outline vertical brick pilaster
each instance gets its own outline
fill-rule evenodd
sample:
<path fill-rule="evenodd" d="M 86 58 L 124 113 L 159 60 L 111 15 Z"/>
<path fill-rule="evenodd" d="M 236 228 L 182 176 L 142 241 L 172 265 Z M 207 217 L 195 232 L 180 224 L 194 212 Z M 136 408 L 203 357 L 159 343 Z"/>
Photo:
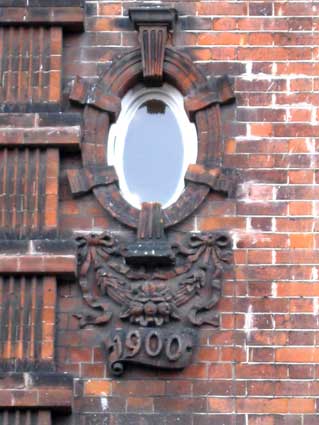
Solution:
<path fill-rule="evenodd" d="M 45 195 L 44 218 L 44 231 L 56 230 L 58 223 L 58 180 L 60 164 L 59 157 L 59 153 L 58 149 L 48 149 L 46 153 L 47 159 L 46 175 L 45 184 Z"/>
<path fill-rule="evenodd" d="M 55 357 L 55 332 L 57 296 L 57 283 L 55 277 L 45 277 L 43 284 L 43 299 L 42 320 L 43 326 L 42 330 L 41 347 L 41 360 L 45 362 L 50 362 L 54 361 Z"/>
<path fill-rule="evenodd" d="M 48 98 L 49 102 L 60 102 L 61 98 L 62 67 L 62 45 L 63 39 L 62 28 L 54 27 L 50 29 L 50 46 L 51 50 L 50 61 L 50 66 L 49 89 L 49 94 Z"/>

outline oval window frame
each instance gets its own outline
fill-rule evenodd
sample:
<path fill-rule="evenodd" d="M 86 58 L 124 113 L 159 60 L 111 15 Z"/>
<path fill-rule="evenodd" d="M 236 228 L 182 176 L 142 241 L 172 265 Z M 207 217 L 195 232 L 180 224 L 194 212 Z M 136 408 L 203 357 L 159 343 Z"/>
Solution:
<path fill-rule="evenodd" d="M 159 87 L 147 87 L 142 84 L 138 84 L 127 92 L 123 97 L 121 103 L 121 111 L 116 122 L 111 125 L 107 141 L 107 162 L 109 166 L 114 166 L 119 180 L 119 186 L 121 194 L 126 201 L 132 206 L 140 210 L 141 206 L 137 201 L 136 196 L 130 192 L 126 179 L 124 171 L 124 153 L 125 141 L 129 126 L 137 111 L 144 103 L 150 100 L 161 100 L 170 108 L 175 118 L 181 133 L 184 155 L 181 174 L 178 183 L 174 192 L 167 202 L 161 206 L 164 209 L 169 207 L 177 201 L 185 189 L 185 183 L 184 179 L 188 166 L 197 162 L 198 150 L 198 137 L 196 125 L 189 120 L 184 107 L 184 97 L 176 88 L 166 83 Z"/>
<path fill-rule="evenodd" d="M 143 80 L 143 58 L 139 47 L 114 60 L 110 67 L 106 64 L 99 79 L 92 84 L 77 76 L 70 94 L 70 100 L 84 106 L 82 136 L 80 147 L 83 167 L 81 171 L 67 170 L 72 194 L 79 196 L 91 191 L 102 207 L 115 219 L 130 228 L 137 229 L 140 221 L 140 210 L 130 205 L 120 193 L 117 174 L 113 166 L 109 166 L 107 160 L 107 141 L 111 123 L 117 120 L 121 109 L 121 100 L 128 91 Z M 177 88 L 184 97 L 184 107 L 191 120 L 196 126 L 198 137 L 198 155 L 195 167 L 195 174 L 185 176 L 185 189 L 176 203 L 161 211 L 165 230 L 178 224 L 188 217 L 205 201 L 211 189 L 209 173 L 213 172 L 213 167 L 223 165 L 223 122 L 220 111 L 220 107 L 235 100 L 235 96 L 230 82 L 227 76 L 213 78 L 208 80 L 204 73 L 196 65 L 189 56 L 172 47 L 165 47 L 163 68 L 163 81 Z M 224 176 L 224 181 L 234 188 L 231 178 Z M 223 176 L 223 168 L 219 169 Z"/>

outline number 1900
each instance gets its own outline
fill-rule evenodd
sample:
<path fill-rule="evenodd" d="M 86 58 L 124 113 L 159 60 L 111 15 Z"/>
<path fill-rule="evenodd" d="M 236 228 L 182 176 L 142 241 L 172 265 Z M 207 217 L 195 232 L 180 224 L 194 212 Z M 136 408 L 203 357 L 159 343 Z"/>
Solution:
<path fill-rule="evenodd" d="M 138 355 L 143 350 L 149 357 L 154 358 L 165 355 L 170 362 L 178 361 L 189 346 L 186 348 L 187 344 L 183 343 L 182 336 L 175 333 L 168 336 L 167 335 L 163 335 L 157 330 L 152 330 L 148 332 L 141 332 L 138 330 L 130 330 L 124 339 L 120 335 L 116 335 L 113 340 L 114 347 L 118 357 L 132 358 Z"/>

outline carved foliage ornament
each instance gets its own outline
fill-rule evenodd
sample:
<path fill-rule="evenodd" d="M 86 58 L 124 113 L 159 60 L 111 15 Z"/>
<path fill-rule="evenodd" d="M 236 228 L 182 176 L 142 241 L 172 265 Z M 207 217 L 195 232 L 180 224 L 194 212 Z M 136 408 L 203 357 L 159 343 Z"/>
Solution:
<path fill-rule="evenodd" d="M 72 100 L 84 105 L 84 129 L 81 147 L 83 166 L 82 170 L 69 170 L 68 175 L 72 193 L 78 197 L 91 190 L 100 203 L 109 213 L 123 224 L 137 230 L 136 241 L 117 240 L 111 233 L 78 237 L 79 276 L 83 297 L 93 314 L 79 313 L 80 325 L 106 325 L 107 333 L 103 336 L 110 372 L 119 375 L 123 372 L 126 364 L 143 364 L 149 366 L 172 369 L 181 369 L 190 363 L 193 352 L 197 344 L 197 328 L 203 324 L 218 326 L 218 316 L 214 308 L 220 298 L 224 268 L 231 262 L 231 240 L 226 232 L 206 233 L 191 233 L 184 240 L 166 239 L 164 231 L 189 216 L 205 199 L 210 191 L 220 192 L 231 197 L 235 194 L 238 177 L 236 170 L 222 168 L 222 130 L 220 106 L 235 99 L 228 77 L 207 79 L 195 66 L 188 57 L 169 45 L 169 34 L 174 28 L 177 17 L 176 10 L 157 8 L 145 8 L 130 10 L 130 18 L 139 33 L 140 49 L 135 49 L 113 62 L 111 68 L 104 73 L 96 84 L 91 86 L 83 79 L 76 79 L 70 96 Z M 140 210 L 132 206 L 124 199 L 120 190 L 116 170 L 107 162 L 107 142 L 110 125 L 119 117 L 122 97 L 142 80 L 146 86 L 160 86 L 167 83 L 177 88 L 183 94 L 185 110 L 191 121 L 195 123 L 198 137 L 198 149 L 197 162 L 189 166 L 185 176 L 185 188 L 177 201 L 162 210 L 159 203 L 145 203 Z"/>
<path fill-rule="evenodd" d="M 224 232 L 217 233 L 191 233 L 183 241 L 176 241 L 170 245 L 172 252 L 173 266 L 168 267 L 127 264 L 127 246 L 125 242 L 118 241 L 110 234 L 84 236 L 77 238 L 80 284 L 84 299 L 95 313 L 89 314 L 77 314 L 81 326 L 112 324 L 120 327 L 104 341 L 108 356 L 110 372 L 120 375 L 124 370 L 125 364 L 131 363 L 168 368 L 183 368 L 188 364 L 196 344 L 196 327 L 206 324 L 218 326 L 218 315 L 214 309 L 220 298 L 224 270 L 231 262 L 232 254 L 230 237 Z"/>

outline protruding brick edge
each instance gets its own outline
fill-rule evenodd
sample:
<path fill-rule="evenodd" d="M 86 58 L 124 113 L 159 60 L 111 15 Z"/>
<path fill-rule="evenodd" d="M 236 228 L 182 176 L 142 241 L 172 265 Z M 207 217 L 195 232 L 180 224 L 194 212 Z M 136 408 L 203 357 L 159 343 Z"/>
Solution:
<path fill-rule="evenodd" d="M 68 413 L 71 411 L 73 396 L 73 379 L 70 375 L 54 373 L 35 373 L 26 372 L 22 373 L 7 373 L 0 376 L 0 401 L 1 409 L 12 408 L 21 408 L 46 409 L 59 412 Z"/>
<path fill-rule="evenodd" d="M 75 243 L 72 241 L 58 240 L 30 240 L 26 241 L 14 240 L 7 240 L 2 242 L 0 249 L 0 274 L 41 274 L 76 276 L 76 258 Z"/>
<path fill-rule="evenodd" d="M 0 129 L 0 147 L 12 146 L 17 147 L 17 145 L 30 146 L 60 147 L 65 149 L 65 147 L 78 149 L 80 144 L 81 132 L 79 125 L 74 127 L 52 127 L 30 128 L 6 128 Z"/>
<path fill-rule="evenodd" d="M 34 255 L 0 255 L 0 273 L 17 274 L 24 274 L 28 273 L 37 274 L 55 275 L 59 274 L 66 275 L 70 275 L 74 276 L 76 273 L 76 259 L 75 255 Z"/>
<path fill-rule="evenodd" d="M 61 26 L 71 31 L 79 31 L 83 30 L 84 18 L 85 17 L 83 8 L 79 7 L 0 7 L 0 25 L 56 25 Z"/>

